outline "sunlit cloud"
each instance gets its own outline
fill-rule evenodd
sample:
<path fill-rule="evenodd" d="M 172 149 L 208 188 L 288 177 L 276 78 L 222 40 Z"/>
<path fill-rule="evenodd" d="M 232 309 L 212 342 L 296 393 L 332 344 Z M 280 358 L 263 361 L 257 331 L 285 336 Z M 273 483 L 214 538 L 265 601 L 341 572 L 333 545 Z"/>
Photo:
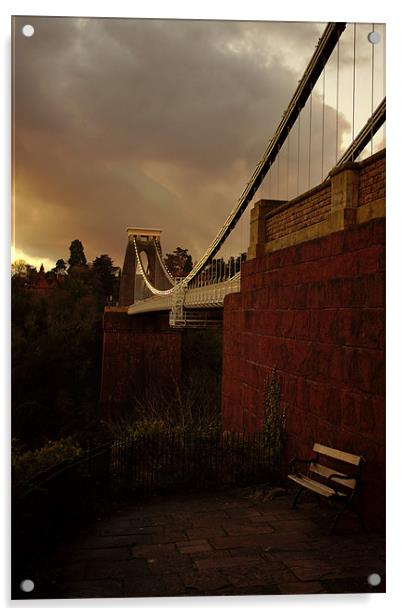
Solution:
<path fill-rule="evenodd" d="M 22 260 L 27 264 L 31 265 L 35 267 L 39 270 L 40 266 L 43 264 L 44 268 L 46 271 L 53 268 L 55 265 L 55 263 L 45 257 L 38 257 L 27 254 L 23 251 L 19 249 L 12 247 L 11 254 L 11 263 Z"/>
<path fill-rule="evenodd" d="M 127 226 L 161 227 L 164 252 L 185 245 L 196 260 L 204 252 L 237 200 L 266 147 L 326 24 L 294 23 L 52 18 L 31 18 L 36 35 L 28 40 L 17 32 L 15 60 L 15 234 L 16 248 L 36 262 L 53 263 L 59 258 L 68 258 L 68 247 L 73 239 L 81 239 L 89 262 L 102 253 L 109 253 L 117 265 L 123 262 Z M 339 122 L 340 140 L 350 133 L 350 118 L 345 111 Z M 332 103 L 328 103 L 328 119 L 333 113 Z"/>

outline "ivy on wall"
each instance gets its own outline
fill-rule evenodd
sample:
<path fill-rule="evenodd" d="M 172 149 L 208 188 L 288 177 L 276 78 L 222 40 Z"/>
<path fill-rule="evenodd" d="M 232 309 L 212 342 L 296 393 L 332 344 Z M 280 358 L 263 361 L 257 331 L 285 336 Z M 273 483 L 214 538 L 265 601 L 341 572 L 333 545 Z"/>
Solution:
<path fill-rule="evenodd" d="M 274 367 L 270 375 L 267 376 L 264 382 L 264 414 L 263 431 L 269 441 L 273 453 L 274 459 L 280 463 L 282 453 L 286 437 L 286 408 L 281 403 L 281 386 L 276 367 Z"/>

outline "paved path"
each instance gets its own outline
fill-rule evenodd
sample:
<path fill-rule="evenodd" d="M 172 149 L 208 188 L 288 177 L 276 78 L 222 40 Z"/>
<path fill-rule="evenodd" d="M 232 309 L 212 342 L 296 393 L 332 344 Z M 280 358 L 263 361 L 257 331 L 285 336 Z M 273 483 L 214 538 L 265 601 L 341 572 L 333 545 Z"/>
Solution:
<path fill-rule="evenodd" d="M 319 508 L 316 502 L 301 503 L 297 510 L 290 510 L 291 495 L 279 496 L 271 501 L 263 501 L 233 492 L 227 493 L 156 498 L 122 508 L 109 519 L 98 522 L 84 531 L 74 543 L 65 544 L 46 563 L 43 570 L 36 573 L 36 587 L 30 598 L 148 597 L 167 596 L 328 593 L 363 592 L 384 592 L 384 583 L 373 589 L 367 582 L 368 574 L 379 573 L 384 580 L 385 558 L 384 538 L 378 534 L 362 533 L 354 519 L 345 517 L 335 536 L 328 535 L 333 513 L 324 505 Z"/>

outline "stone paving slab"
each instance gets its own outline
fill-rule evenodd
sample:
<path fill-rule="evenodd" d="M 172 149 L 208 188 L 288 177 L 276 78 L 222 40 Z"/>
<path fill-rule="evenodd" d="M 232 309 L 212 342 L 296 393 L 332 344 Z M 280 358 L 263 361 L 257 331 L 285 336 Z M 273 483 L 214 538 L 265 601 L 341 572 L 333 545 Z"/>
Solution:
<path fill-rule="evenodd" d="M 108 519 L 99 521 L 77 532 L 74 542 L 68 541 L 40 563 L 33 573 L 35 587 L 32 598 L 147 597 L 213 595 L 307 594 L 385 591 L 385 539 L 379 534 L 362 532 L 353 519 L 339 525 L 336 535 L 329 534 L 334 512 L 325 507 L 318 507 L 316 502 L 303 504 L 296 510 L 291 510 L 292 494 L 282 495 L 274 500 L 261 502 L 236 492 L 224 492 L 219 494 L 187 495 L 154 498 L 123 507 Z M 370 573 L 379 573 L 384 579 L 379 587 L 371 588 L 366 580 Z"/>

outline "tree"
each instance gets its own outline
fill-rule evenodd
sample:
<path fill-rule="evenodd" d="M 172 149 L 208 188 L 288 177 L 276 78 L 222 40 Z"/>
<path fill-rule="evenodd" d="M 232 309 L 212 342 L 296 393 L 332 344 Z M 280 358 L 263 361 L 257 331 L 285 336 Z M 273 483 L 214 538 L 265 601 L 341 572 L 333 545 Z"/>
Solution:
<path fill-rule="evenodd" d="M 14 261 L 11 266 L 11 270 L 12 276 L 26 276 L 27 272 L 27 264 L 24 260 L 20 259 L 15 261 Z"/>
<path fill-rule="evenodd" d="M 95 258 L 92 264 L 92 272 L 93 272 L 95 288 L 99 291 L 103 302 L 107 301 L 115 294 L 116 272 L 119 268 L 113 267 L 113 262 L 110 256 L 106 254 L 103 254 Z"/>
<path fill-rule="evenodd" d="M 70 249 L 70 257 L 68 261 L 70 268 L 77 266 L 86 266 L 87 262 L 84 251 L 83 245 L 81 241 L 76 239 L 71 242 Z"/>
<path fill-rule="evenodd" d="M 12 263 L 12 283 L 13 287 L 24 287 L 29 288 L 34 285 L 37 279 L 38 273 L 36 267 L 33 266 L 27 263 L 23 260 L 17 260 Z"/>
<path fill-rule="evenodd" d="M 58 439 L 71 434 L 78 435 L 88 432 L 90 423 L 96 421 L 102 342 L 102 307 L 92 284 L 88 284 L 79 277 L 69 276 L 64 285 L 54 287 L 51 293 L 41 296 L 32 293 L 28 287 L 12 288 L 12 424 L 13 436 L 19 438 L 30 448 L 38 448 L 49 439 Z"/>
<path fill-rule="evenodd" d="M 55 266 L 52 271 L 57 274 L 60 273 L 64 273 L 67 268 L 67 265 L 64 259 L 58 259 L 56 262 Z"/>
<path fill-rule="evenodd" d="M 188 254 L 188 249 L 182 249 L 181 247 L 177 247 L 173 253 L 168 253 L 164 260 L 165 264 L 170 272 L 174 277 L 182 277 L 186 275 L 190 272 L 193 267 L 193 263 L 191 255 Z"/>

